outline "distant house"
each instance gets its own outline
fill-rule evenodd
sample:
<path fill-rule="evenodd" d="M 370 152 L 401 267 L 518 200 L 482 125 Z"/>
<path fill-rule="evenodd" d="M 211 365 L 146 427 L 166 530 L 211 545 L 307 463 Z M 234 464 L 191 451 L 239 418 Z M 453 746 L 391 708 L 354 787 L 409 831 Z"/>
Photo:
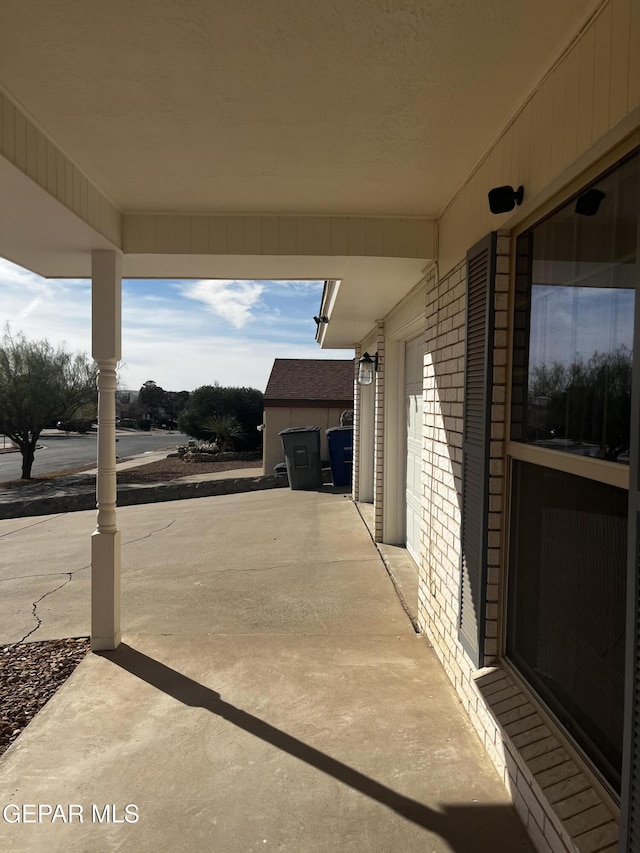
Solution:
<path fill-rule="evenodd" d="M 279 432 L 286 428 L 304 426 L 317 426 L 321 428 L 321 459 L 328 459 L 328 453 L 325 429 L 340 425 L 340 416 L 343 411 L 353 409 L 354 393 L 354 360 L 300 359 L 275 359 L 264 395 L 264 428 L 263 465 L 265 474 L 272 473 L 275 465 L 284 460 Z"/>

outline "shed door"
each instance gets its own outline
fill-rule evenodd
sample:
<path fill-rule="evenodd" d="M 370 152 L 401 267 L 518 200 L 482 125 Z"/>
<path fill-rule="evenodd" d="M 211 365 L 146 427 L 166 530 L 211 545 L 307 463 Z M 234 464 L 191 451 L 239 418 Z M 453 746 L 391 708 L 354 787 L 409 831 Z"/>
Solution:
<path fill-rule="evenodd" d="M 414 560 L 418 563 L 420 550 L 421 504 L 422 462 L 423 383 L 423 366 L 425 346 L 421 336 L 406 343 L 405 360 L 405 401 L 407 434 L 406 479 L 406 548 Z"/>

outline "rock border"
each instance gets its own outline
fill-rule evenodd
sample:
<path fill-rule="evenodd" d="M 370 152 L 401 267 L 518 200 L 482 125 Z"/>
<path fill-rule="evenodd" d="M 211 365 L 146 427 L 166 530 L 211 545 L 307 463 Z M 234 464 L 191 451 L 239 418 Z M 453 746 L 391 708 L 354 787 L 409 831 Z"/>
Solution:
<path fill-rule="evenodd" d="M 267 475 L 254 478 L 225 478 L 205 480 L 197 482 L 174 482 L 146 485 L 142 484 L 121 485 L 117 492 L 117 503 L 119 507 L 202 497 L 233 494 L 268 489 L 287 487 L 289 482 L 285 476 Z M 3 501 L 0 505 L 0 519 L 45 515 L 96 509 L 95 484 L 83 484 L 65 494 L 31 496 L 19 499 Z"/>

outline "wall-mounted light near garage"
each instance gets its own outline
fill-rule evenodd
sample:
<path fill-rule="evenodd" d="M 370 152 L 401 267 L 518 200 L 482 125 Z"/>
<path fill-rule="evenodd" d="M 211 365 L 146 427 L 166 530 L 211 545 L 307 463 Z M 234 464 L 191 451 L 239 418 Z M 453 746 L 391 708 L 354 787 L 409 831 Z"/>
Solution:
<path fill-rule="evenodd" d="M 372 357 L 366 351 L 359 360 L 359 364 L 358 383 L 361 385 L 369 385 L 373 383 L 374 374 L 378 368 L 378 356 L 376 352 Z"/>

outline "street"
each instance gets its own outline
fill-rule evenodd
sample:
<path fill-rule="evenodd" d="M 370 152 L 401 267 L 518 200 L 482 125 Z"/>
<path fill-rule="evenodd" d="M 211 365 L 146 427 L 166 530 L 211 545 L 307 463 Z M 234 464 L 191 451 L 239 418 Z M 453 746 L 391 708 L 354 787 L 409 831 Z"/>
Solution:
<path fill-rule="evenodd" d="M 56 433 L 41 436 L 32 471 L 32 476 L 75 468 L 81 465 L 95 466 L 97 457 L 97 437 L 95 432 L 84 435 Z M 116 450 L 119 459 L 162 449 L 173 449 L 188 442 L 188 436 L 178 432 L 155 431 L 150 433 L 118 431 Z M 0 483 L 21 478 L 22 455 L 18 452 L 0 453 Z"/>

